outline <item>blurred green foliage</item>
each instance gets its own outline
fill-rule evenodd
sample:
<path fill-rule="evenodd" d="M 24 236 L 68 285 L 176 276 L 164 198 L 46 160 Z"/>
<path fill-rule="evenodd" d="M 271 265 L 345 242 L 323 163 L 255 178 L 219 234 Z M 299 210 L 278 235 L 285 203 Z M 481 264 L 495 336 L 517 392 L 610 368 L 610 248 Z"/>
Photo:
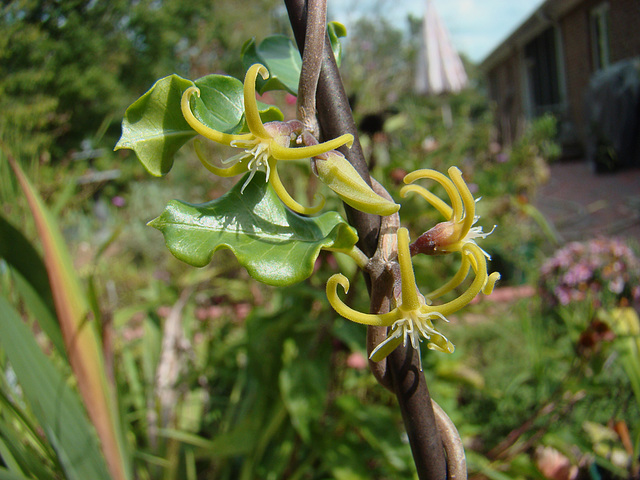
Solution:
<path fill-rule="evenodd" d="M 202 2 L 191 0 L 176 2 L 117 0 L 107 2 L 82 0 L 59 1 L 47 0 L 12 0 L 0 6 L 0 108 L 4 113 L 0 122 L 0 136 L 12 144 L 17 156 L 49 155 L 59 159 L 70 150 L 111 148 L 119 136 L 119 127 L 125 108 L 160 77 L 175 73 L 195 78 L 217 71 L 237 73 L 243 68 L 237 53 L 248 36 L 270 33 L 276 23 L 275 0 Z M 265 12 L 273 12 L 273 22 L 265 21 Z"/>

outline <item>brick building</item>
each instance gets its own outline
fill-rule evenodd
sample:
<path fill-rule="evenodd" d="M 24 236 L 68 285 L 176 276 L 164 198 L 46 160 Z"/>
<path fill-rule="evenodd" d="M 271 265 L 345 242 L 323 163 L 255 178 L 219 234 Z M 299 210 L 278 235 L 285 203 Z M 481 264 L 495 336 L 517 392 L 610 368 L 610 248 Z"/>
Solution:
<path fill-rule="evenodd" d="M 640 0 L 547 0 L 480 64 L 480 68 L 487 80 L 489 97 L 496 102 L 498 127 L 501 142 L 510 143 L 520 134 L 527 120 L 546 112 L 553 112 L 560 121 L 560 138 L 567 153 L 578 152 L 585 135 L 584 95 L 590 79 L 594 73 L 618 61 L 640 56 Z"/>

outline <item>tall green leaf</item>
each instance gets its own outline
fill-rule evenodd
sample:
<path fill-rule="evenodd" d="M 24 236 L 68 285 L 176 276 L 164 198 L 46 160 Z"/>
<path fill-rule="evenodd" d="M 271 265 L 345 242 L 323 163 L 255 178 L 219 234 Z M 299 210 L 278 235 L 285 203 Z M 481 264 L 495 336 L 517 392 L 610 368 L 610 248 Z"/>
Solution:
<path fill-rule="evenodd" d="M 67 380 L 51 363 L 36 342 L 30 330 L 4 298 L 0 296 L 0 344 L 16 374 L 25 399 L 30 406 L 57 454 L 68 461 L 62 463 L 68 478 L 80 480 L 93 479 L 111 480 L 95 433 L 85 415 L 85 411 L 74 391 L 69 388 Z"/>
<path fill-rule="evenodd" d="M 31 479 L 19 474 L 14 473 L 2 468 L 0 468 L 0 480 L 31 480 Z"/>
<path fill-rule="evenodd" d="M 40 256 L 29 240 L 25 237 L 21 231 L 0 215 L 0 256 L 29 282 L 48 308 L 53 312 L 54 310 L 54 305 L 48 278 L 44 264 Z"/>
<path fill-rule="evenodd" d="M 314 262 L 322 248 L 350 249 L 357 242 L 357 233 L 335 212 L 329 212 L 314 218 L 304 217 L 286 208 L 276 194 L 270 184 L 266 182 L 264 173 L 258 172 L 242 192 L 246 177 L 239 181 L 228 193 L 217 199 L 203 204 L 192 204 L 176 201 L 170 202 L 161 215 L 148 224 L 163 232 L 167 246 L 175 257 L 198 268 L 207 265 L 216 251 L 222 248 L 230 249 L 252 277 L 266 284 L 280 286 L 290 285 L 308 278 L 313 272 Z"/>
<path fill-rule="evenodd" d="M 60 331 L 55 314 L 54 302 L 44 262 L 30 241 L 25 237 L 21 231 L 0 215 L 0 256 L 12 269 L 14 274 L 13 278 L 16 289 L 21 295 L 24 301 L 36 318 L 40 327 L 47 335 L 61 355 L 66 356 Z"/>
<path fill-rule="evenodd" d="M 32 413 L 26 410 L 25 402 L 15 399 L 16 391 L 10 400 L 5 392 L 14 389 L 6 382 L 6 378 L 2 378 L 2 384 L 1 388 L 6 391 L 0 391 L 0 409 L 2 413 L 2 419 L 0 419 L 0 436 L 4 441 L 8 452 L 0 451 L 0 455 L 5 465 L 14 473 L 28 471 L 31 475 L 40 480 L 53 480 L 57 474 L 52 466 L 57 464 L 56 454 L 52 447 L 41 434 L 41 428 Z M 22 467 L 18 468 L 13 467 L 7 459 L 7 455 L 11 456 Z"/>
<path fill-rule="evenodd" d="M 37 193 L 15 161 L 8 159 L 26 198 L 44 248 L 44 259 L 53 295 L 57 315 L 70 364 L 77 381 L 79 390 L 90 418 L 98 434 L 112 480 L 122 480 L 131 478 L 130 466 L 124 444 L 115 396 L 107 382 L 101 344 L 98 338 L 95 327 L 90 320 L 90 310 L 63 239 L 54 221 Z"/>

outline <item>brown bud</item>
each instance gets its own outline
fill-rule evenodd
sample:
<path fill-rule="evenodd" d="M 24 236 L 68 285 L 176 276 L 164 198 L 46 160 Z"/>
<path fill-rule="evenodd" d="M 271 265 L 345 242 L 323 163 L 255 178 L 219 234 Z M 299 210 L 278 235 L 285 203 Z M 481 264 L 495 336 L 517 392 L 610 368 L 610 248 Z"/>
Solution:
<path fill-rule="evenodd" d="M 412 256 L 420 253 L 428 255 L 442 255 L 448 253 L 447 247 L 456 241 L 456 225 L 451 221 L 439 223 L 416 239 L 416 241 L 410 245 L 410 252 Z"/>

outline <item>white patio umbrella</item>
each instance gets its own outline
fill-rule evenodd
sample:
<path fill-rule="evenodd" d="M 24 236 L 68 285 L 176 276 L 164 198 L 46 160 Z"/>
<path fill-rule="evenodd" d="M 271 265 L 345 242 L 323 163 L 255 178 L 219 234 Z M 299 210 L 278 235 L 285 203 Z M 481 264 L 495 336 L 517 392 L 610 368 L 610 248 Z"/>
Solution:
<path fill-rule="evenodd" d="M 415 89 L 418 94 L 437 95 L 447 93 L 455 93 L 465 88 L 468 82 L 468 78 L 461 60 L 451 41 L 449 33 L 439 16 L 432 0 L 426 0 L 421 34 L 422 44 L 419 52 L 415 82 Z"/>

